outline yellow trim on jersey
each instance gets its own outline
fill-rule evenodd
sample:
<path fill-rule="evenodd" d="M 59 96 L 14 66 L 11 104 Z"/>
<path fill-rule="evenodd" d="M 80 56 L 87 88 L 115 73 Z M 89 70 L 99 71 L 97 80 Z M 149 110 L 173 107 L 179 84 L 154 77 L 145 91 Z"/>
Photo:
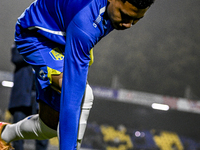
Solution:
<path fill-rule="evenodd" d="M 49 52 L 49 53 L 54 60 L 63 60 L 64 58 L 64 56 L 60 49 L 57 47 L 53 49 Z"/>
<path fill-rule="evenodd" d="M 90 50 L 90 59 L 91 59 L 89 63 L 89 67 L 90 66 L 92 65 L 94 61 L 93 48 Z"/>
<path fill-rule="evenodd" d="M 60 75 L 61 73 L 61 72 L 51 68 L 47 66 L 47 70 L 48 72 L 47 76 L 49 79 L 51 85 L 52 83 L 52 76 L 50 75 Z"/>
<path fill-rule="evenodd" d="M 61 73 L 61 72 L 51 68 L 47 66 L 47 70 L 48 72 L 47 76 L 49 79 L 51 85 L 52 83 L 52 76 L 50 75 L 60 75 Z M 90 59 L 91 59 L 89 63 L 89 67 L 90 66 L 92 65 L 94 61 L 93 48 L 90 50 Z M 57 52 L 61 52 L 57 50 L 60 50 L 56 48 L 53 50 L 56 50 Z"/>

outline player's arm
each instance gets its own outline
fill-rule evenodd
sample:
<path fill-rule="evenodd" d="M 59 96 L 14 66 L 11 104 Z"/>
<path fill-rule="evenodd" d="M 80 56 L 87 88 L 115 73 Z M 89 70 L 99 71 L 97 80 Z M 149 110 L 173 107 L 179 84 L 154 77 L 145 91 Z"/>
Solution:
<path fill-rule="evenodd" d="M 87 77 L 88 69 L 90 58 L 91 41 L 89 37 L 78 27 L 75 24 L 71 23 L 68 28 L 66 39 L 65 59 L 64 63 L 63 78 L 61 95 L 60 112 L 60 123 L 59 127 L 60 143 L 60 149 L 62 150 L 66 149 L 71 150 L 75 149 L 76 145 L 78 131 L 78 127 L 80 115 L 82 99 L 85 91 Z"/>

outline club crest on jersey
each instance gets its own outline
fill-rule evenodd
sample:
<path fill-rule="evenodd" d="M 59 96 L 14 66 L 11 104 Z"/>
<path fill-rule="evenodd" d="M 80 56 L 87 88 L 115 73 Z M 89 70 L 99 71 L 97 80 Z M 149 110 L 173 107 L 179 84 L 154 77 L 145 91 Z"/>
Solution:
<path fill-rule="evenodd" d="M 49 52 L 49 53 L 54 60 L 63 60 L 64 59 L 64 55 L 62 54 L 61 50 L 57 49 L 59 48 L 55 48 L 53 49 Z"/>
<path fill-rule="evenodd" d="M 39 73 L 40 78 L 44 80 L 47 76 L 47 74 L 43 71 L 45 70 L 40 70 Z"/>

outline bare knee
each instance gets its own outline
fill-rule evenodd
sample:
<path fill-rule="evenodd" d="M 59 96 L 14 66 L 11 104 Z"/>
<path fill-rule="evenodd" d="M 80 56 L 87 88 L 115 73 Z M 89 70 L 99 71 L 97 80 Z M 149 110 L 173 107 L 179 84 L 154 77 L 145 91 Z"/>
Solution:
<path fill-rule="evenodd" d="M 55 130 L 57 130 L 57 128 L 59 120 L 59 112 L 55 111 L 55 110 L 45 103 L 41 101 L 39 103 L 39 115 L 42 121 L 49 127 Z"/>
<path fill-rule="evenodd" d="M 52 82 L 51 87 L 55 90 L 60 92 L 61 90 L 62 85 L 63 73 L 59 74 L 61 75 L 51 75 L 52 79 Z"/>

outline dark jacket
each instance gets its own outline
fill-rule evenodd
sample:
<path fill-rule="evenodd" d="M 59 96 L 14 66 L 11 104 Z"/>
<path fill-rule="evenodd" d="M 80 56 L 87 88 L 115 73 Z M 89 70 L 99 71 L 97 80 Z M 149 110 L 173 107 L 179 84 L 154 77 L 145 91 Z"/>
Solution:
<path fill-rule="evenodd" d="M 11 60 L 12 62 L 15 66 L 14 77 L 13 82 L 14 80 L 14 85 L 11 91 L 9 106 L 8 108 L 11 113 L 12 114 L 14 113 L 12 112 L 19 108 L 26 107 L 31 107 L 33 103 L 32 97 L 34 93 L 33 92 L 34 77 L 32 67 L 24 61 L 22 56 L 19 53 L 15 46 L 13 46 L 12 49 L 12 56 Z"/>

